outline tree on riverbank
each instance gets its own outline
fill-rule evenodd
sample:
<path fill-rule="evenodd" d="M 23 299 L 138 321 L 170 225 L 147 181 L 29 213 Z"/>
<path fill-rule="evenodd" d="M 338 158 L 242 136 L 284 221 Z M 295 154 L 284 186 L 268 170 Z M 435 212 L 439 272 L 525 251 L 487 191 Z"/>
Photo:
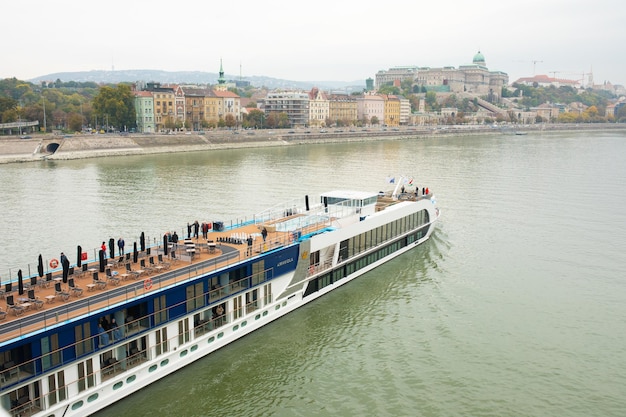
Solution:
<path fill-rule="evenodd" d="M 98 94 L 94 97 L 93 104 L 94 110 L 109 127 L 114 127 L 120 131 L 125 131 L 131 128 L 135 127 L 136 121 L 134 103 L 134 98 L 130 86 L 126 84 L 119 84 L 115 87 L 105 86 L 101 87 Z"/>

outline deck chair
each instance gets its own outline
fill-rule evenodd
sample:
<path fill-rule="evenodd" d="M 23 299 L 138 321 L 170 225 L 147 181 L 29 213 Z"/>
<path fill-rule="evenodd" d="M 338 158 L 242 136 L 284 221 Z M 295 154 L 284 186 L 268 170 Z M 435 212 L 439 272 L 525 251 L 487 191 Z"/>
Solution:
<path fill-rule="evenodd" d="M 46 287 L 49 287 L 53 280 L 52 278 L 52 274 L 51 272 L 47 272 L 46 275 L 45 280 L 43 285 Z"/>
<path fill-rule="evenodd" d="M 31 290 L 28 291 L 28 299 L 31 304 L 34 304 L 35 308 L 39 309 L 43 308 L 44 302 L 44 301 L 35 296 L 35 291 L 31 289 Z"/>
<path fill-rule="evenodd" d="M 126 273 L 134 278 L 138 278 L 143 271 L 140 272 L 140 270 L 133 270 L 130 263 L 128 263 L 124 266 L 126 266 Z"/>
<path fill-rule="evenodd" d="M 55 282 L 55 295 L 63 300 L 68 300 L 70 295 L 68 292 L 62 290 L 60 281 L 59 283 L 58 281 L 56 284 Z"/>
<path fill-rule="evenodd" d="M 163 266 L 165 269 L 169 269 L 171 265 L 170 264 L 169 262 L 164 261 L 163 254 L 159 254 L 158 257 L 158 259 L 159 265 Z"/>
<path fill-rule="evenodd" d="M 173 249 L 171 252 L 171 263 L 174 264 L 178 262 L 178 258 L 176 257 L 176 253 Z"/>
<path fill-rule="evenodd" d="M 105 289 L 106 287 L 106 281 L 102 280 L 100 280 L 98 276 L 98 272 L 94 272 L 93 275 L 93 284 L 95 284 L 96 285 L 98 289 Z"/>
<path fill-rule="evenodd" d="M 154 258 L 152 255 L 149 259 L 149 264 L 148 268 L 154 271 L 157 265 L 155 262 Z"/>
<path fill-rule="evenodd" d="M 24 307 L 23 307 L 19 305 L 15 304 L 13 295 L 8 295 L 6 296 L 7 306 L 7 310 L 9 310 L 13 312 L 16 316 L 21 315 L 24 311 Z"/>
<path fill-rule="evenodd" d="M 11 295 L 11 294 L 13 291 L 12 287 L 12 283 L 10 282 L 6 284 L 5 283 L 4 296 L 6 296 Z"/>
<path fill-rule="evenodd" d="M 84 276 L 87 273 L 88 269 L 88 265 L 87 263 L 83 263 L 80 270 L 74 272 L 74 274 L 77 278 L 80 277 Z"/>
<path fill-rule="evenodd" d="M 153 273 L 154 269 L 146 264 L 145 260 L 142 259 L 140 262 L 140 266 L 141 270 L 145 271 L 146 275 L 147 274 Z"/>
<path fill-rule="evenodd" d="M 36 287 L 37 281 L 37 276 L 32 276 L 28 281 L 24 282 L 24 289 L 27 290 L 28 290 L 32 288 L 34 289 Z"/>
<path fill-rule="evenodd" d="M 81 296 L 83 292 L 83 289 L 76 286 L 73 278 L 70 278 L 68 281 L 68 285 L 73 294 L 77 297 Z"/>
<path fill-rule="evenodd" d="M 109 281 L 114 285 L 119 285 L 120 281 L 120 279 L 117 275 L 119 274 L 115 271 L 112 272 L 110 268 L 107 268 L 105 272 L 107 280 L 108 281 Z"/>
<path fill-rule="evenodd" d="M 6 319 L 6 317 L 7 313 L 4 311 L 0 309 L 0 320 L 2 320 Z"/>

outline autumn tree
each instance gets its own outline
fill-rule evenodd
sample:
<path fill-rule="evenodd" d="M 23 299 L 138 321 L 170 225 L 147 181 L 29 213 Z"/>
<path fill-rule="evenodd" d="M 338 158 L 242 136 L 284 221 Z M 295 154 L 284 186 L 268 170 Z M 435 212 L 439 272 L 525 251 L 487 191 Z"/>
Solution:
<path fill-rule="evenodd" d="M 129 85 L 125 84 L 119 84 L 115 87 L 105 86 L 101 87 L 98 93 L 93 100 L 93 108 L 97 115 L 108 118 L 108 124 L 115 127 L 119 130 L 125 130 L 130 127 L 134 127 L 136 123 L 134 104 L 134 98 Z"/>

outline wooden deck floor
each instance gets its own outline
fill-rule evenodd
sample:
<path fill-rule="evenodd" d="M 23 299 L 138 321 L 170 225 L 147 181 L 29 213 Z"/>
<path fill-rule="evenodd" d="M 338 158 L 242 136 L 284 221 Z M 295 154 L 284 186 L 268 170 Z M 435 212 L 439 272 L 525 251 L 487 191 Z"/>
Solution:
<path fill-rule="evenodd" d="M 90 285 L 94 282 L 92 272 L 87 272 L 78 278 L 74 278 L 75 285 L 83 290 L 81 296 L 75 296 L 68 289 L 68 284 L 62 284 L 62 290 L 70 292 L 70 296 L 66 301 L 55 295 L 54 280 L 48 287 L 38 286 L 34 289 L 36 297 L 44 302 L 42 309 L 36 309 L 34 304 L 17 317 L 7 308 L 2 310 L 7 312 L 6 317 L 0 324 L 0 342 L 44 328 L 72 318 L 87 314 L 147 292 L 156 290 L 244 259 L 247 255 L 248 247 L 246 241 L 240 244 L 220 242 L 220 238 L 229 238 L 235 235 L 241 236 L 254 235 L 253 255 L 289 243 L 292 235 L 287 232 L 277 232 L 268 226 L 268 236 L 264 245 L 258 225 L 248 225 L 239 228 L 220 232 L 210 232 L 205 240 L 202 236 L 191 239 L 196 246 L 196 251 L 192 258 L 186 257 L 184 239 L 179 240 L 176 252 L 178 259 L 174 264 L 168 254 L 163 260 L 171 263 L 170 268 L 143 274 L 135 279 L 131 276 L 126 279 L 121 279 L 118 286 L 107 280 L 104 272 L 98 272 L 98 278 L 107 282 L 106 287 L 102 289 Z M 144 252 L 139 254 L 138 263 L 130 262 L 132 270 L 140 270 L 140 261 L 144 260 L 148 265 L 151 255 L 158 265 L 158 253 L 162 253 L 162 247 L 152 247 L 150 256 Z M 125 262 L 111 269 L 119 277 L 126 273 Z M 216 250 L 210 254 L 206 240 L 216 242 Z M 15 300 L 27 296 L 27 290 L 20 296 L 16 290 L 13 294 Z M 53 278 L 61 278 L 61 271 L 53 273 Z M 93 262 L 88 265 L 98 268 L 98 262 Z M 226 251 L 230 254 L 228 258 L 222 256 Z M 195 267 L 204 264 L 204 267 Z M 216 260 L 212 263 L 206 261 Z"/>

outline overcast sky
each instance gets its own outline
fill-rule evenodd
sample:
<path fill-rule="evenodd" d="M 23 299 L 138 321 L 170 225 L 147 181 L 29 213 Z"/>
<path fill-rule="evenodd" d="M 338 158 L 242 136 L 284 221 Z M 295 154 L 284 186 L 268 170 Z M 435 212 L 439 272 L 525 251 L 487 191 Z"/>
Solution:
<path fill-rule="evenodd" d="M 626 2 L 619 0 L 527 0 L 520 2 L 501 0 L 458 0 L 436 1 L 364 0 L 358 1 L 320 0 L 307 2 L 280 0 L 244 0 L 227 2 L 187 0 L 108 0 L 96 2 L 81 0 L 6 0 L 0 6 L 0 37 L 1 41 L 0 78 L 14 77 L 25 80 L 52 73 L 92 70 L 152 69 L 172 71 L 199 71 L 218 72 L 221 58 L 227 76 L 265 76 L 298 81 L 354 81 L 374 77 L 377 71 L 396 66 L 457 66 L 470 63 L 479 49 L 485 57 L 488 69 L 507 72 L 511 82 L 534 73 L 578 80 L 593 69 L 594 83 L 626 84 Z"/>

